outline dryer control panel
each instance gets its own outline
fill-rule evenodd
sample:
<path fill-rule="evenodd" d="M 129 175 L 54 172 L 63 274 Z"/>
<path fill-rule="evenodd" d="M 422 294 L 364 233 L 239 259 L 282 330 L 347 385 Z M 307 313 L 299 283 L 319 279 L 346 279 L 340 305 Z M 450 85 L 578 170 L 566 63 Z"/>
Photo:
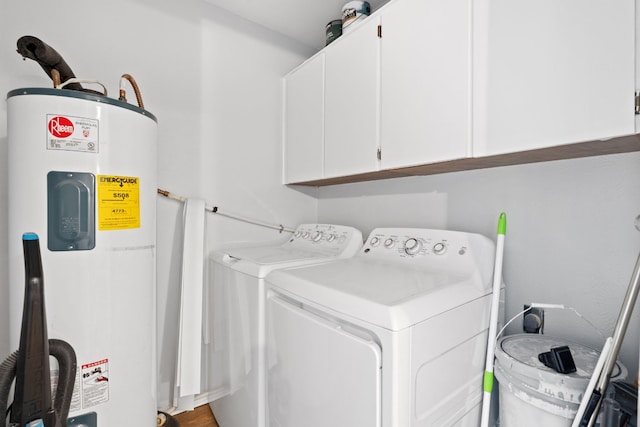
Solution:
<path fill-rule="evenodd" d="M 359 255 L 391 263 L 413 264 L 416 268 L 434 268 L 461 272 L 472 271 L 480 266 L 493 265 L 493 259 L 495 255 L 495 245 L 493 241 L 486 237 L 479 234 L 446 230 L 407 228 L 377 228 L 371 232 Z"/>

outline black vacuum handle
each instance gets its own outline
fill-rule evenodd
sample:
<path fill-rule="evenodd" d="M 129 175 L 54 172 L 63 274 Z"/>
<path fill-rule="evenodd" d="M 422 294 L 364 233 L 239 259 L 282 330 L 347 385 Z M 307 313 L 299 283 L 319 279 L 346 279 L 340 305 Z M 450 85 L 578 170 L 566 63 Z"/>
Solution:
<path fill-rule="evenodd" d="M 43 271 L 40 250 L 39 239 L 36 233 L 24 233 L 23 238 L 23 246 L 25 270 L 25 293 L 21 331 L 16 370 L 16 381 L 14 399 L 12 406 L 10 422 L 23 426 L 34 420 L 42 419 L 45 427 L 55 427 L 56 419 L 55 412 L 52 404 L 49 359 L 49 344 L 48 340 L 45 307 Z"/>

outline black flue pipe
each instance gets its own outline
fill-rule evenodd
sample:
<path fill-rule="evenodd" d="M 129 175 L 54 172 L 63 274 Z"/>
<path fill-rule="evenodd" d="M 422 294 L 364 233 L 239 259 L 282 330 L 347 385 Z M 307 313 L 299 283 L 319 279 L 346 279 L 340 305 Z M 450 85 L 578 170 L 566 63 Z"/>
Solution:
<path fill-rule="evenodd" d="M 57 70 L 60 75 L 60 81 L 63 83 L 71 78 L 75 78 L 75 75 L 63 58 L 56 50 L 36 37 L 27 35 L 19 38 L 17 42 L 17 52 L 25 58 L 31 59 L 37 62 L 42 68 L 48 76 L 52 78 L 52 70 Z M 67 89 L 81 91 L 86 91 L 80 83 L 70 83 L 64 87 Z"/>

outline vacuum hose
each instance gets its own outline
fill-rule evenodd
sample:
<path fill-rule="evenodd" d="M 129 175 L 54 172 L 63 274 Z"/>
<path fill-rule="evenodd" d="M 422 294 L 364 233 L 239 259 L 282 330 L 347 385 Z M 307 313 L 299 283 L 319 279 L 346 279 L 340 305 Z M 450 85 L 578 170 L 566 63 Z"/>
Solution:
<path fill-rule="evenodd" d="M 62 83 L 71 78 L 75 78 L 73 71 L 57 51 L 36 37 L 30 36 L 23 36 L 17 40 L 17 52 L 24 58 L 32 59 L 38 63 L 49 77 L 53 80 L 57 79 L 56 73 L 59 73 L 59 78 Z M 67 89 L 81 91 L 92 91 L 84 89 L 82 85 L 78 83 L 71 83 L 66 86 Z"/>
<path fill-rule="evenodd" d="M 69 410 L 71 403 L 77 367 L 76 355 L 72 346 L 64 341 L 56 339 L 49 339 L 49 353 L 58 361 L 59 369 L 59 379 L 55 395 L 54 406 L 57 418 L 56 425 L 62 427 L 66 427 Z"/>
<path fill-rule="evenodd" d="M 65 427 L 69 412 L 73 391 L 73 387 L 77 369 L 76 355 L 74 349 L 67 342 L 56 339 L 49 339 L 49 353 L 58 361 L 59 369 L 59 380 L 55 395 L 56 396 L 53 404 L 56 414 L 56 426 Z M 5 360 L 0 366 L 0 427 L 5 420 L 8 407 L 8 402 L 11 386 L 16 376 L 16 369 L 19 352 L 16 351 L 9 356 Z"/>
<path fill-rule="evenodd" d="M 9 356 L 0 366 L 0 426 L 4 426 L 6 418 L 9 394 L 11 389 L 12 384 L 16 374 L 16 369 L 18 354 L 17 350 Z"/>

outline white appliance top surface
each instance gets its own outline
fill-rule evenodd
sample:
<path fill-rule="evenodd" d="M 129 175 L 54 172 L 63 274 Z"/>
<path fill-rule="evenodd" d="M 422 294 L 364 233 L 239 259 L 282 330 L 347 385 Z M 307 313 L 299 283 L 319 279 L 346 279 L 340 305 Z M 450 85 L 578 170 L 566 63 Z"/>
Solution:
<path fill-rule="evenodd" d="M 392 330 L 400 330 L 490 293 L 494 253 L 493 242 L 482 236 L 464 233 L 408 229 L 376 229 L 371 234 L 359 254 L 353 258 L 326 264 L 275 271 L 266 278 L 270 286 L 284 290 L 287 295 L 305 299 L 350 316 Z M 407 255 L 405 244 L 410 238 L 422 241 L 421 249 L 412 255 Z M 395 239 L 395 245 L 383 245 L 391 238 Z M 436 244 L 444 243 L 444 249 Z"/>
<path fill-rule="evenodd" d="M 337 225 L 319 224 L 301 224 L 288 240 L 278 245 L 272 245 L 226 249 L 214 252 L 211 257 L 213 261 L 262 279 L 270 272 L 276 269 L 351 257 L 356 254 L 361 247 L 363 241 L 361 232 L 355 228 Z"/>
<path fill-rule="evenodd" d="M 262 265 L 279 264 L 300 261 L 315 258 L 325 258 L 329 256 L 321 252 L 317 252 L 300 249 L 292 247 L 280 246 L 265 246 L 263 247 L 256 247 L 232 249 L 225 251 L 230 256 L 237 259 Z"/>

